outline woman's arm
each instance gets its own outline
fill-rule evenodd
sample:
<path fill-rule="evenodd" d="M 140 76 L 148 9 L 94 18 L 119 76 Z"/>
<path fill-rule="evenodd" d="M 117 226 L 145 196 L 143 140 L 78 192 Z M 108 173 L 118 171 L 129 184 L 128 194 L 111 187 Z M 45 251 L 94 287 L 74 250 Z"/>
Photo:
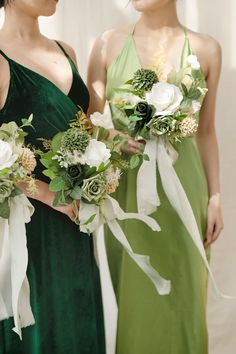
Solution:
<path fill-rule="evenodd" d="M 33 195 L 29 193 L 26 183 L 21 183 L 20 182 L 19 187 L 26 196 L 33 199 L 37 200 L 47 205 L 57 211 L 62 213 L 66 215 L 73 221 L 74 221 L 76 217 L 76 213 L 74 205 L 72 204 L 60 207 L 55 207 L 53 206 L 53 202 L 55 195 L 55 193 L 51 192 L 47 183 L 44 182 L 39 180 L 36 180 L 36 184 L 37 192 Z"/>
<path fill-rule="evenodd" d="M 89 62 L 88 74 L 87 83 L 90 94 L 90 100 L 89 115 L 97 111 L 103 113 L 106 100 L 106 89 L 108 54 L 108 42 L 111 36 L 111 32 L 107 32 L 99 37 L 97 39 L 92 50 Z M 129 138 L 126 144 L 122 149 L 123 152 L 134 154 L 140 154 L 140 148 L 143 144 L 133 140 L 135 139 Z M 109 139 L 111 139 L 120 132 L 112 128 L 110 131 Z"/>
<path fill-rule="evenodd" d="M 208 64 L 207 67 L 207 77 L 206 75 L 208 90 L 200 115 L 199 127 L 197 135 L 197 143 L 207 178 L 209 191 L 209 205 L 208 209 L 207 232 L 205 247 L 207 247 L 217 239 L 223 228 L 223 221 L 221 212 L 220 199 L 219 163 L 219 157 L 218 146 L 215 127 L 215 112 L 217 91 L 221 68 L 221 49 L 218 43 L 210 37 L 205 45 L 205 59 Z"/>
<path fill-rule="evenodd" d="M 75 220 L 75 212 L 73 204 L 67 206 L 59 207 L 53 207 L 53 201 L 55 194 L 49 191 L 48 185 L 44 182 L 38 180 L 36 181 L 37 189 L 37 193 L 33 196 L 28 193 L 27 189 L 27 185 L 23 183 L 19 186 L 23 193 L 24 193 L 29 197 L 37 200 L 68 216 L 70 219 Z M 7 62 L 4 58 L 0 57 L 0 110 L 4 106 L 9 86 L 10 77 L 9 66 Z"/>

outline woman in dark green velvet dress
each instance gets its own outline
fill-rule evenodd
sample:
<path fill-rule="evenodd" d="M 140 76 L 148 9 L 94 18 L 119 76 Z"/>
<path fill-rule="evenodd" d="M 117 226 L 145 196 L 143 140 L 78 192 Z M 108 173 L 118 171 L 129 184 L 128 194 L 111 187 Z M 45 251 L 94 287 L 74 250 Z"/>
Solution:
<path fill-rule="evenodd" d="M 72 205 L 59 208 L 52 207 L 53 194 L 48 191 L 48 179 L 42 174 L 42 170 L 39 166 L 36 171 L 38 194 L 31 201 L 36 209 L 31 222 L 27 227 L 27 237 L 29 256 L 28 276 L 31 290 L 31 302 L 36 324 L 23 330 L 23 341 L 19 340 L 18 336 L 12 331 L 13 323 L 11 319 L 0 322 L 0 354 L 105 354 L 103 316 L 100 287 L 99 273 L 94 259 L 92 239 L 81 233 L 73 222 L 74 212 Z M 89 102 L 89 97 L 87 89 L 78 73 L 72 49 L 65 44 L 49 40 L 41 35 L 38 26 L 38 16 L 48 16 L 55 12 L 57 0 L 12 0 L 10 1 L 0 1 L 1 6 L 5 5 L 6 14 L 4 26 L 0 33 L 0 124 L 14 120 L 19 124 L 22 118 L 26 118 L 33 113 L 33 124 L 36 131 L 30 130 L 26 141 L 39 148 L 39 136 L 50 140 L 57 132 L 67 130 L 69 120 L 74 118 L 79 106 L 86 112 Z"/>

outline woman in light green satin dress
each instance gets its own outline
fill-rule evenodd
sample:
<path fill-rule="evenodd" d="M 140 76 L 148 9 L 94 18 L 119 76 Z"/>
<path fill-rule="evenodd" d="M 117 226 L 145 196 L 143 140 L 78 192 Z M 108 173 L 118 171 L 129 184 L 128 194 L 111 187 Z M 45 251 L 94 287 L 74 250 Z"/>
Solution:
<path fill-rule="evenodd" d="M 161 206 L 152 215 L 159 223 L 162 231 L 156 234 L 139 222 L 130 220 L 123 222 L 122 226 L 134 250 L 139 253 L 149 255 L 153 266 L 167 279 L 172 281 L 172 289 L 169 296 L 160 296 L 150 281 L 106 229 L 106 243 L 110 270 L 119 308 L 117 339 L 117 354 L 208 354 L 208 342 L 206 320 L 207 272 L 200 255 L 184 226 L 165 195 L 157 171 L 157 186 L 160 196 Z M 114 90 L 132 77 L 136 70 L 148 66 L 150 60 L 160 47 L 164 47 L 166 52 L 166 62 L 163 67 L 166 73 L 178 62 L 193 51 L 198 55 L 209 91 L 200 113 L 198 137 L 187 138 L 180 144 L 175 144 L 179 157 L 174 167 L 187 195 L 195 215 L 201 235 L 206 247 L 217 238 L 223 225 L 220 208 L 219 195 L 218 157 L 214 126 L 214 112 L 216 92 L 220 69 L 220 50 L 216 40 L 190 31 L 183 31 L 176 14 L 176 4 L 174 0 L 133 0 L 134 7 L 143 14 L 135 27 L 108 31 L 97 40 L 92 53 L 88 78 L 92 102 L 90 111 L 103 110 L 105 98 L 109 100 L 114 96 Z M 136 211 L 136 181 L 138 168 L 123 176 L 119 189 L 115 196 L 125 211 Z M 115 129 L 122 132 L 126 124 L 112 111 L 112 116 Z M 123 149 L 133 154 L 139 145 L 130 138 L 129 145 Z"/>

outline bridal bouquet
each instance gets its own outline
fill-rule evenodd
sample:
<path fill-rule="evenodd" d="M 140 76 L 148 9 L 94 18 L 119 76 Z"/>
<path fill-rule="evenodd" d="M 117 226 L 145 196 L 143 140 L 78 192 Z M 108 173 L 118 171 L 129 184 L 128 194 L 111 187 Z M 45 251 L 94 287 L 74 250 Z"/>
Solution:
<path fill-rule="evenodd" d="M 101 135 L 101 130 L 104 134 L 104 128 L 109 127 L 109 123 L 106 115 L 97 112 L 89 118 L 93 125 L 87 125 L 84 113 L 81 110 L 77 115 L 76 119 L 70 123 L 68 130 L 59 133 L 51 140 L 49 150 L 41 154 L 41 162 L 46 169 L 42 172 L 51 179 L 49 186 L 50 191 L 55 192 L 54 205 L 58 206 L 67 205 L 74 202 L 77 217 L 75 221 L 80 227 L 80 231 L 90 234 L 95 231 L 102 225 L 106 223 L 111 230 L 113 234 L 133 259 L 152 281 L 160 294 L 168 294 L 170 290 L 170 282 L 162 278 L 156 270 L 152 267 L 148 256 L 139 255 L 134 253 L 126 237 L 117 220 L 132 219 L 136 219 L 145 223 L 155 231 L 161 230 L 155 220 L 147 216 L 134 213 L 125 213 L 120 207 L 118 203 L 111 195 L 118 188 L 121 175 L 130 168 L 130 162 L 123 157 L 119 151 L 119 146 L 121 143 L 121 138 L 119 135 L 111 141 L 104 141 L 98 140 Z"/>
<path fill-rule="evenodd" d="M 212 278 L 217 294 L 220 294 L 215 283 L 205 252 L 193 211 L 183 187 L 173 166 L 179 156 L 172 143 L 182 142 L 196 133 L 198 128 L 198 117 L 200 109 L 207 91 L 205 79 L 196 56 L 191 53 L 188 48 L 188 54 L 184 59 L 179 70 L 172 70 L 165 79 L 163 75 L 159 75 L 162 71 L 160 67 L 155 68 L 159 70 L 143 69 L 137 70 L 129 81 L 120 87 L 115 89 L 115 93 L 110 103 L 113 112 L 122 123 L 127 133 L 136 140 L 145 140 L 144 158 L 137 174 L 137 203 L 139 212 L 148 215 L 155 212 L 160 203 L 156 182 L 156 169 L 158 168 L 163 188 L 171 204 L 179 216 L 188 231 L 200 254 Z M 140 162 L 140 157 L 136 156 L 137 166 Z"/>
<path fill-rule="evenodd" d="M 10 198 L 13 198 L 23 193 L 17 186 L 21 182 L 27 183 L 29 192 L 34 193 L 35 191 L 35 182 L 32 174 L 36 166 L 36 161 L 34 153 L 30 148 L 24 145 L 24 139 L 26 135 L 23 128 L 26 126 L 31 126 L 32 116 L 30 118 L 22 121 L 22 124 L 19 128 L 15 122 L 0 125 L 0 217 L 8 219 L 10 215 L 10 206 L 9 202 Z"/>
<path fill-rule="evenodd" d="M 26 231 L 25 224 L 30 222 L 34 209 L 26 197 L 17 186 L 21 183 L 25 184 L 30 194 L 36 193 L 36 186 L 34 178 L 32 174 L 36 166 L 36 162 L 35 155 L 32 149 L 25 145 L 25 136 L 28 134 L 24 131 L 24 127 L 31 126 L 32 116 L 28 119 L 23 119 L 20 127 L 14 122 L 5 123 L 0 126 L 0 321 L 14 316 L 14 330 L 21 338 L 21 328 L 34 323 L 34 319 L 31 310 L 29 298 L 29 287 L 26 275 L 26 271 L 28 260 L 28 256 L 26 244 Z"/>
<path fill-rule="evenodd" d="M 187 65 L 178 71 L 173 70 L 167 77 L 166 81 L 161 81 L 155 71 L 147 69 L 140 69 L 134 73 L 134 77 L 121 87 L 116 89 L 115 94 L 111 102 L 126 118 L 127 122 L 127 130 L 130 136 L 139 139 L 149 140 L 152 137 L 166 136 L 171 142 L 178 141 L 184 138 L 195 134 L 197 130 L 198 126 L 197 114 L 199 113 L 203 99 L 207 91 L 203 84 L 204 79 L 198 62 L 196 56 L 190 55 L 187 59 Z"/>

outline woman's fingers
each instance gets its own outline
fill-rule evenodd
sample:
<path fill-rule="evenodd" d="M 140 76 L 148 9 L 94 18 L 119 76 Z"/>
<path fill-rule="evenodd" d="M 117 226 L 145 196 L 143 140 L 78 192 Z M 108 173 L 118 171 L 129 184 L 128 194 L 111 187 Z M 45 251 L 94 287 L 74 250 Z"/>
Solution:
<path fill-rule="evenodd" d="M 214 242 L 219 238 L 221 231 L 222 233 L 223 228 L 224 228 L 223 224 L 224 223 L 218 222 L 215 227 L 214 232 L 212 238 L 212 242 Z"/>
<path fill-rule="evenodd" d="M 207 232 L 206 239 L 204 243 L 205 248 L 206 248 L 211 244 L 214 231 L 214 222 L 212 220 L 208 220 L 207 228 Z"/>

